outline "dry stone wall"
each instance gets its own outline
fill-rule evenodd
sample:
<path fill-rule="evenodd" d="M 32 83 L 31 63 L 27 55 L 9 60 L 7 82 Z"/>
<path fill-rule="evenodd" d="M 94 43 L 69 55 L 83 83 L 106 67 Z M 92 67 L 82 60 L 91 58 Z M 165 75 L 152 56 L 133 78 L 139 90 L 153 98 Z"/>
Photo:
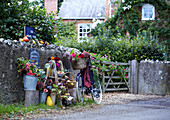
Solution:
<path fill-rule="evenodd" d="M 29 58 L 30 56 L 30 47 L 38 49 L 40 54 L 39 63 L 40 68 L 44 68 L 44 64 L 49 61 L 46 58 L 56 55 L 62 59 L 64 66 L 64 68 L 68 69 L 71 73 L 72 71 L 71 63 L 66 59 L 63 59 L 62 57 L 64 53 L 67 49 L 72 49 L 70 48 L 66 48 L 59 46 L 54 45 L 52 44 L 45 47 L 46 46 L 40 45 L 38 48 L 36 45 L 19 41 L 15 40 L 5 40 L 1 38 L 0 39 L 0 103 L 11 103 L 24 100 L 24 96 L 23 79 L 17 71 L 17 67 L 16 62 L 17 62 L 17 58 L 21 57 L 25 57 Z"/>

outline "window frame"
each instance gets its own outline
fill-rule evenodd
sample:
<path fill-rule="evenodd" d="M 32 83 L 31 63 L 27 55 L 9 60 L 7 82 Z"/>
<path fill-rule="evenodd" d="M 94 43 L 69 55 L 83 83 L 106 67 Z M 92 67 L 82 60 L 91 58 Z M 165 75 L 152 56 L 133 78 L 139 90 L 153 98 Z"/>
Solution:
<path fill-rule="evenodd" d="M 143 4 L 142 7 L 142 19 L 140 20 L 155 20 L 155 7 L 153 5 L 149 4 Z M 149 18 L 144 18 L 144 12 L 145 14 L 144 9 L 145 8 L 152 8 L 152 12 L 153 12 L 152 18 L 151 18 L 147 17 Z M 149 15 L 149 12 L 148 13 Z"/>
<path fill-rule="evenodd" d="M 91 31 L 92 28 L 92 23 L 80 23 L 78 24 L 78 42 L 88 41 L 87 36 L 88 36 L 89 31 Z M 80 40 L 80 38 L 85 38 L 85 40 Z M 80 29 L 80 26 L 82 26 L 82 28 Z M 87 29 L 90 29 L 88 32 Z M 82 34 L 82 36 L 79 35 Z M 90 26 L 88 27 L 88 25 Z M 80 30 L 82 30 L 81 32 Z M 85 28 L 85 31 L 84 31 Z M 83 35 L 83 34 L 85 34 Z M 85 35 L 85 36 L 84 36 Z"/>

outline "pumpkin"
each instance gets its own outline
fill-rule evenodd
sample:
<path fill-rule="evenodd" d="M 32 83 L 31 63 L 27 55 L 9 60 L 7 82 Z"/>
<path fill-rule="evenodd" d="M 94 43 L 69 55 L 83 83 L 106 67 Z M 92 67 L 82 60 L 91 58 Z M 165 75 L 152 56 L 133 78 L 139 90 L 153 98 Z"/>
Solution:
<path fill-rule="evenodd" d="M 23 39 L 23 41 L 28 42 L 29 40 L 27 36 L 26 35 Z"/>

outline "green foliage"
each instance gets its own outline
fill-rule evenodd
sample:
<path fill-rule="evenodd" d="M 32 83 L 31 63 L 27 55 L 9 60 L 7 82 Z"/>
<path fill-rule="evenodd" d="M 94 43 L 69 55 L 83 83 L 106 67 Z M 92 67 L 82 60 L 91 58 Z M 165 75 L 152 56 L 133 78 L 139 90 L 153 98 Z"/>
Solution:
<path fill-rule="evenodd" d="M 76 42 L 77 42 L 77 33 L 76 29 L 75 22 L 68 22 L 66 23 L 61 20 L 63 19 L 59 19 L 56 24 L 55 26 L 57 30 L 57 32 L 55 34 L 55 40 L 53 41 L 56 45 L 69 46 L 70 46 Z"/>
<path fill-rule="evenodd" d="M 7 39 L 16 39 L 23 38 L 24 34 L 24 26 L 28 26 L 36 28 L 35 29 L 36 35 L 38 40 L 49 41 L 54 40 L 54 36 L 55 32 L 54 30 L 54 26 L 57 22 L 57 20 L 54 20 L 54 15 L 56 14 L 51 13 L 47 15 L 46 11 L 44 8 L 42 9 L 37 5 L 40 3 L 36 2 L 30 4 L 28 0 L 1 0 L 0 3 L 0 12 L 1 10 L 0 17 L 0 26 L 1 24 L 0 31 L 0 37 Z"/>
<path fill-rule="evenodd" d="M 116 37 L 109 38 L 108 36 L 103 36 L 103 35 L 95 37 L 95 42 L 91 44 L 91 45 L 90 49 L 85 42 L 85 44 L 81 43 L 81 47 L 77 47 L 78 45 L 77 43 L 76 47 L 78 48 L 82 48 L 80 49 L 88 51 L 95 53 L 100 54 L 100 56 L 105 56 L 105 54 L 112 57 L 110 57 L 111 61 L 123 62 L 127 62 L 134 59 L 138 60 L 138 61 L 147 59 L 160 60 L 164 60 L 167 56 L 165 46 L 165 44 L 159 42 L 159 40 L 156 35 L 156 33 L 153 35 L 151 32 L 145 31 L 142 32 L 137 35 L 139 36 L 128 38 L 130 37 L 124 37 L 120 35 Z"/>
<path fill-rule="evenodd" d="M 59 11 L 62 4 L 63 0 L 58 0 L 58 11 Z"/>
<path fill-rule="evenodd" d="M 160 41 L 166 40 L 170 37 L 169 34 L 169 21 L 168 17 L 169 5 L 164 1 L 166 0 L 125 0 L 125 2 L 121 4 L 116 13 L 114 16 L 115 17 L 110 18 L 105 22 L 104 23 L 99 25 L 94 29 L 91 31 L 92 35 L 97 36 L 103 35 L 104 36 L 110 36 L 108 32 L 106 31 L 105 30 L 109 28 L 112 32 L 111 31 L 111 36 L 117 36 L 117 34 L 126 35 L 126 33 L 130 33 L 131 36 L 135 36 L 137 35 L 139 31 L 148 30 L 152 32 L 153 33 L 157 32 L 160 39 Z M 157 11 L 155 20 L 151 21 L 141 21 L 141 11 L 137 8 L 141 6 L 142 6 L 143 3 L 149 3 L 155 6 L 156 11 L 156 13 Z M 128 7 L 129 9 L 124 10 L 123 7 Z M 113 4 L 117 4 L 115 1 Z"/>

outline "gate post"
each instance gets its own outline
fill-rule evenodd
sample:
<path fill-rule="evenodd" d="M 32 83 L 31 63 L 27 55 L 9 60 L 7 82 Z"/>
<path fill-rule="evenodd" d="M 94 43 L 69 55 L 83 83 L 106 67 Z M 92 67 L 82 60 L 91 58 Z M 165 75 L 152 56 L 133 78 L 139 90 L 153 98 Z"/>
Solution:
<path fill-rule="evenodd" d="M 133 94 L 137 94 L 138 92 L 138 72 L 139 68 L 138 70 L 138 64 L 137 60 L 132 60 L 131 65 L 131 73 L 130 78 L 131 76 L 130 81 L 130 92 Z"/>

